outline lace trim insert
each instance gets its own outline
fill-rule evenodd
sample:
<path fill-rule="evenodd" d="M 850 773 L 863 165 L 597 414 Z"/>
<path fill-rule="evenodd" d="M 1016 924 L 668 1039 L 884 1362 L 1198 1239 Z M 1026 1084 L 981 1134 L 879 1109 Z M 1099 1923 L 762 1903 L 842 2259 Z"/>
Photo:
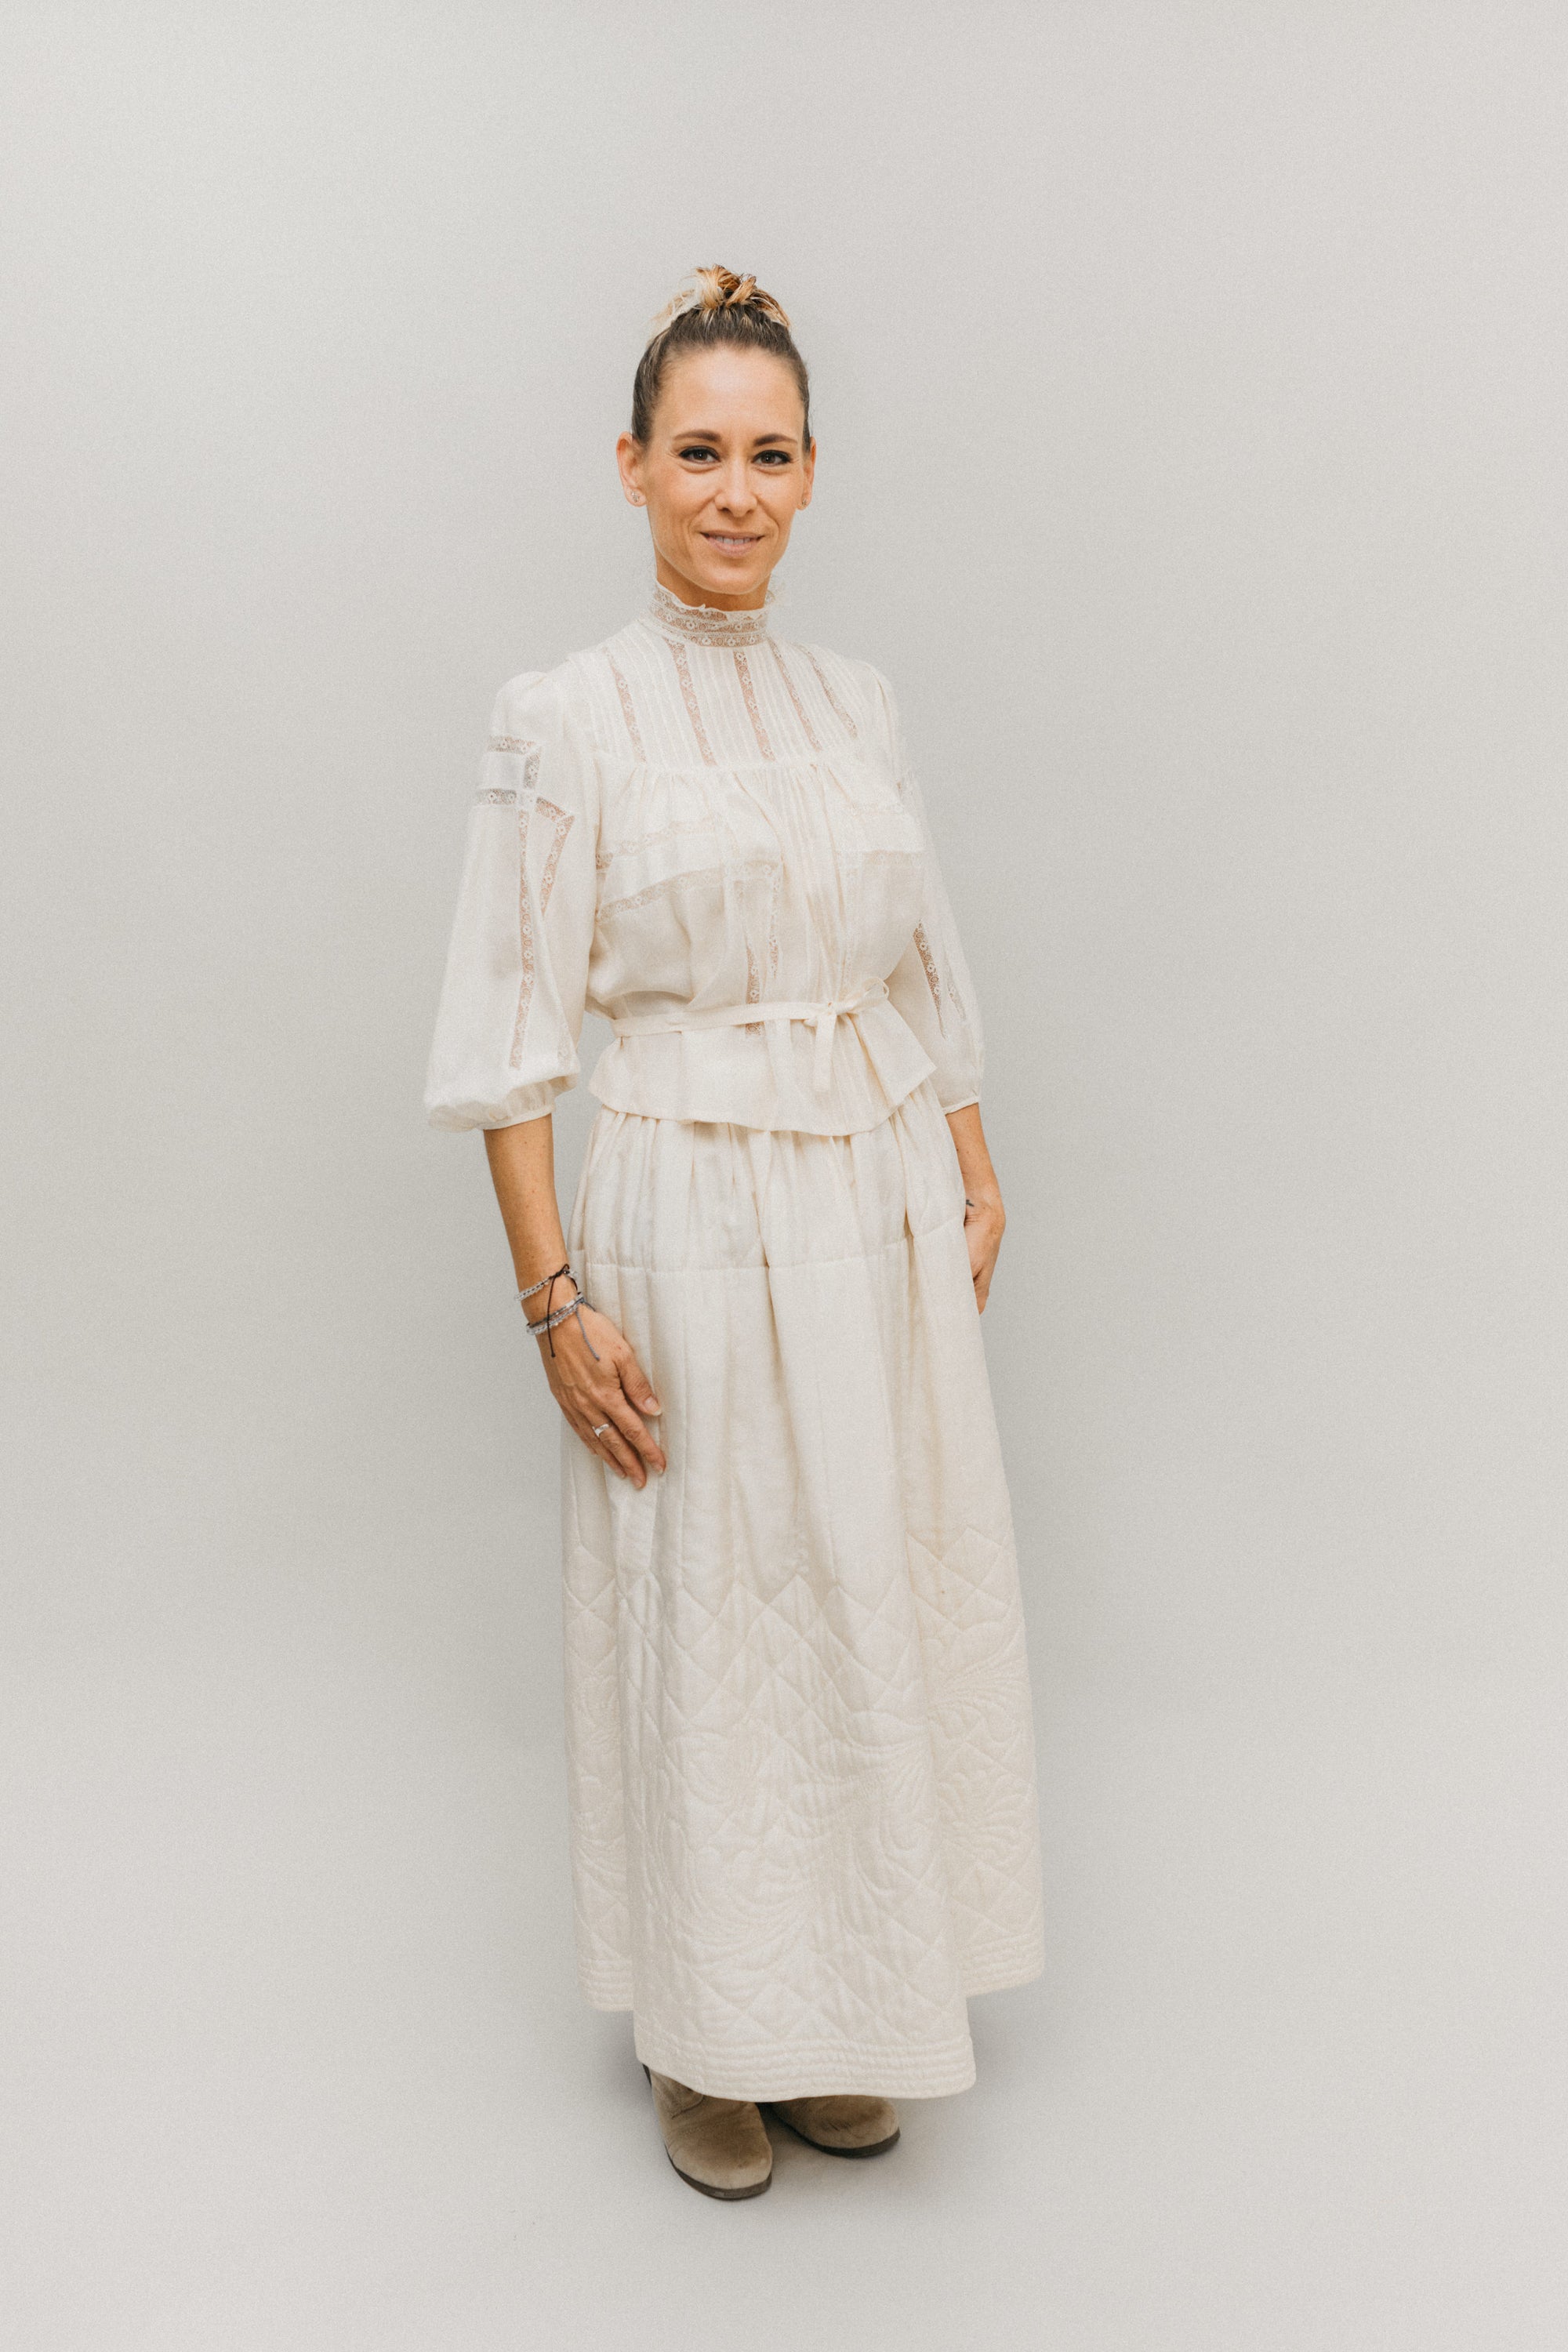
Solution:
<path fill-rule="evenodd" d="M 475 796 L 478 803 L 492 805 L 515 805 L 517 799 L 516 791 L 495 788 L 485 788 L 478 791 Z"/>
<path fill-rule="evenodd" d="M 695 834 L 709 834 L 714 830 L 713 819 L 705 815 L 700 818 L 679 820 L 652 832 L 626 841 L 605 845 L 596 853 L 595 865 L 600 871 L 607 870 L 616 857 L 627 855 L 636 855 L 676 838 Z"/>
<path fill-rule="evenodd" d="M 703 605 L 692 606 L 683 603 L 657 582 L 646 618 L 669 637 L 706 646 L 751 646 L 768 640 L 768 605 L 758 611 L 731 612 Z M 776 601 L 774 592 L 768 592 L 767 605 Z"/>
<path fill-rule="evenodd" d="M 749 664 L 744 651 L 738 648 L 733 652 L 732 658 L 742 693 L 747 712 L 761 755 L 765 761 L 771 761 L 773 755 L 771 744 L 762 719 Z"/>
<path fill-rule="evenodd" d="M 539 887 L 539 911 L 542 918 L 548 905 L 562 850 L 575 815 L 536 795 L 541 755 L 539 745 L 519 741 L 514 747 L 524 756 L 524 781 L 518 804 L 519 860 L 519 927 L 520 985 L 509 1066 L 515 1070 L 521 1066 L 527 1022 L 535 983 L 536 945 L 529 891 L 529 829 L 535 811 L 552 821 L 552 833 Z"/>
<path fill-rule="evenodd" d="M 933 999 L 940 1028 L 945 1034 L 945 1024 L 942 1008 L 942 991 L 940 974 L 923 924 L 917 924 L 913 934 L 915 942 Z"/>
<path fill-rule="evenodd" d="M 781 648 L 777 641 L 770 638 L 770 646 L 775 665 L 811 749 L 819 752 L 822 747 L 813 728 Z"/>
<path fill-rule="evenodd" d="M 646 755 L 637 722 L 635 706 L 627 681 L 612 657 L 606 656 L 616 688 L 624 719 L 635 758 L 640 762 L 646 761 Z"/>
<path fill-rule="evenodd" d="M 535 804 L 539 813 L 553 820 L 553 831 L 541 881 L 539 901 L 542 916 L 548 906 L 563 846 L 574 819 L 574 813 L 565 811 L 546 799 L 539 798 Z"/>
<path fill-rule="evenodd" d="M 853 718 L 834 690 L 815 654 L 808 648 L 804 648 L 826 699 L 832 709 L 851 737 L 857 739 L 858 731 Z"/>
<path fill-rule="evenodd" d="M 704 762 L 709 765 L 717 764 L 706 733 L 691 676 L 685 643 L 673 641 L 670 648 L 687 712 L 691 723 Z"/>

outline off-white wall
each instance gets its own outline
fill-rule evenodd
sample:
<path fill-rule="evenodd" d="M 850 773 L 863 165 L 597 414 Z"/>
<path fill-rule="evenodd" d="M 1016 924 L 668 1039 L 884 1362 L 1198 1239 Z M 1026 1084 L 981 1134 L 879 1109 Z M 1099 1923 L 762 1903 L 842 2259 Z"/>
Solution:
<path fill-rule="evenodd" d="M 1563 1698 L 1564 30 L 1554 9 L 1496 6 L 18 6 L 3 37 L 12 2018 L 31 2221 L 17 2291 L 30 2346 L 461 2346 L 514 2341 L 543 2295 L 540 2337 L 723 2341 L 721 2309 L 650 2321 L 626 2278 L 560 2253 L 521 2286 L 506 2266 L 512 2176 L 499 2158 L 350 2192 L 390 2130 L 408 2018 L 440 2014 L 459 2139 L 482 2103 L 486 2021 L 566 1982 L 552 1423 L 518 1327 L 479 1142 L 428 1132 L 418 1102 L 475 756 L 496 685 L 607 634 L 648 572 L 610 461 L 647 316 L 691 262 L 723 258 L 776 290 L 812 361 L 820 491 L 783 580 L 789 629 L 871 658 L 895 679 L 989 1024 L 984 1109 L 1011 1217 L 985 1336 L 1014 1484 L 1045 1740 L 1047 1837 L 1060 1925 L 1037 2031 L 1008 2045 L 1020 2116 L 1063 2112 L 1058 2060 L 1125 1964 L 1106 2063 L 1140 2048 L 1180 2141 L 1180 1952 L 1252 1952 L 1259 2054 L 1284 2048 L 1329 2166 L 1380 2084 L 1370 2181 L 1401 2177 L 1443 2127 L 1437 2047 L 1495 1996 L 1521 2021 L 1470 2052 L 1464 2127 L 1496 2261 L 1463 2242 L 1470 2176 L 1446 2172 L 1363 2244 L 1361 2211 L 1184 2211 L 1172 2179 L 1123 2240 L 1134 2101 L 1069 2257 L 1031 2267 L 1083 2128 L 1059 2164 L 983 2131 L 1039 2204 L 981 2210 L 943 2305 L 930 2261 L 891 2254 L 858 2341 L 980 2346 L 1544 2345 L 1562 2282 L 1501 2153 L 1545 2131 L 1551 1728 Z M 342 2195 L 258 2205 L 325 2105 L 342 2121 Z M 1304 1990 L 1288 1958 L 1351 1884 L 1344 1931 Z M 935 2125 L 921 2227 L 952 2232 Z M 499 2232 L 464 2303 L 474 2198 Z M 1339 2103 L 1313 2104 L 1324 2052 L 1350 2050 Z M 556 1122 L 573 1182 L 591 1100 Z"/>

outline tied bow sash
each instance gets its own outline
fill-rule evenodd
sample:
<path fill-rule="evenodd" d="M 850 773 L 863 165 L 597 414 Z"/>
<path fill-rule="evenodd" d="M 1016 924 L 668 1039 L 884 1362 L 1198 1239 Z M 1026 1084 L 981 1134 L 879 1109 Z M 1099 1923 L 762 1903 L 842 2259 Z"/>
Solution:
<path fill-rule="evenodd" d="M 889 992 L 885 981 L 879 980 L 848 996 L 818 1002 L 780 1000 L 701 1008 L 689 1008 L 675 1015 L 630 1016 L 614 1019 L 611 1025 L 617 1034 L 633 1035 L 752 1025 L 760 1023 L 806 1022 L 814 1027 L 813 1087 L 816 1093 L 825 1093 L 830 1085 L 833 1040 L 839 1017 L 852 1017 L 868 1003 L 887 998 Z"/>

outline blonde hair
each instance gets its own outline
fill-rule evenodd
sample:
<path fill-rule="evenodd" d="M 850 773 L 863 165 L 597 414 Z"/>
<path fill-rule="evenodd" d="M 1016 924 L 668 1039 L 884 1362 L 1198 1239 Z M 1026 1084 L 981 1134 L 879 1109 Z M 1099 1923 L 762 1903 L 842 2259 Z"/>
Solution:
<path fill-rule="evenodd" d="M 646 446 L 664 376 L 670 361 L 680 354 L 722 344 L 761 350 L 782 360 L 793 372 L 804 404 L 803 449 L 810 449 L 809 379 L 805 363 L 794 341 L 788 315 L 775 298 L 759 288 L 753 276 L 741 276 L 720 264 L 698 268 L 658 316 L 637 366 L 634 382 L 630 431 L 635 441 Z"/>

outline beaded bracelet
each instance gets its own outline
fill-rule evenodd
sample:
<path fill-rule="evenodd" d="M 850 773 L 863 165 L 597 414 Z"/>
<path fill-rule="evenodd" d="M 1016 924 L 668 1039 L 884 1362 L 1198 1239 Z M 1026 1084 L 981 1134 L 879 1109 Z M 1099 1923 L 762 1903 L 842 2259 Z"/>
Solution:
<path fill-rule="evenodd" d="M 552 1331 L 554 1328 L 574 1314 L 579 1315 L 584 1307 L 592 1308 L 593 1303 L 580 1294 L 562 1308 L 552 1310 L 538 1321 L 529 1320 L 528 1328 L 536 1337 L 543 1334 L 550 1335 L 550 1353 L 554 1356 Z M 591 1355 L 597 1360 L 601 1360 L 598 1350 L 595 1349 L 584 1328 L 579 1322 L 579 1329 Z"/>
<path fill-rule="evenodd" d="M 572 1273 L 569 1261 L 561 1268 L 515 1294 L 520 1304 L 563 1276 Z"/>

